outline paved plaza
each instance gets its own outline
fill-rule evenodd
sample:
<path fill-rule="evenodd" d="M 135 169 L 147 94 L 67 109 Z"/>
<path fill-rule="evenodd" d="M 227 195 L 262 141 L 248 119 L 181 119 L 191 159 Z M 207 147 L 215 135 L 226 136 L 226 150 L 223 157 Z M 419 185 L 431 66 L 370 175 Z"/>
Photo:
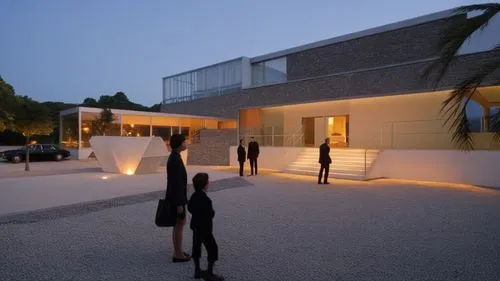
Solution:
<path fill-rule="evenodd" d="M 257 177 L 236 178 L 233 170 L 191 167 L 189 173 L 206 169 L 213 178 L 211 195 L 216 211 L 214 232 L 220 248 L 220 259 L 215 269 L 229 280 L 476 280 L 500 280 L 500 191 L 466 186 L 384 180 L 365 182 L 337 180 L 328 186 L 317 186 L 314 178 L 266 173 Z M 4 206 L 0 215 L 0 280 L 192 280 L 193 263 L 171 264 L 171 229 L 156 228 L 153 221 L 157 200 L 163 195 L 162 174 L 101 179 L 98 172 L 0 179 L 0 206 Z M 191 233 L 186 225 L 185 247 L 191 253 Z M 15 200 L 23 201 L 23 207 L 16 207 Z"/>

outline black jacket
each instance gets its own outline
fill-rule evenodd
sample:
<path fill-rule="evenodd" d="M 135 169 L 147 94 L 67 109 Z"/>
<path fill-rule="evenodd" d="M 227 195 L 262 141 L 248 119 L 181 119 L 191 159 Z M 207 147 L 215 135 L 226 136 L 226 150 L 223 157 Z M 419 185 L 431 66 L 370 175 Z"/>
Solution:
<path fill-rule="evenodd" d="M 253 159 L 258 158 L 259 154 L 259 144 L 255 141 L 251 141 L 248 145 L 248 159 Z"/>
<path fill-rule="evenodd" d="M 245 148 L 241 145 L 239 145 L 237 151 L 238 158 L 238 162 L 245 162 L 246 160 L 246 152 Z"/>
<path fill-rule="evenodd" d="M 191 197 L 188 204 L 188 210 L 192 215 L 190 224 L 190 228 L 194 231 L 205 233 L 212 233 L 213 229 L 213 219 L 215 215 L 215 211 L 213 209 L 211 200 L 204 191 L 195 191 Z"/>
<path fill-rule="evenodd" d="M 168 159 L 166 168 L 167 172 L 167 183 L 166 200 L 173 206 L 179 206 L 187 204 L 187 173 L 183 162 L 180 153 L 177 151 L 172 151 Z"/>
<path fill-rule="evenodd" d="M 332 163 L 332 161 L 329 154 L 330 152 L 330 147 L 325 143 L 323 143 L 319 148 L 320 150 L 319 163 L 323 165 L 326 165 Z"/>

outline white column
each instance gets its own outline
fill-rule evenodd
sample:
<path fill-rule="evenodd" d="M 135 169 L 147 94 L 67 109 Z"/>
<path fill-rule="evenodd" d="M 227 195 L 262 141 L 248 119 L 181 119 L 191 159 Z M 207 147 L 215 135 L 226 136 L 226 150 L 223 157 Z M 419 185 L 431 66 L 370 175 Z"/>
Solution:
<path fill-rule="evenodd" d="M 81 123 L 81 108 L 78 108 L 78 149 L 82 148 L 81 147 L 81 137 L 82 133 L 81 135 L 82 130 Z"/>
<path fill-rule="evenodd" d="M 152 126 L 153 122 L 153 118 L 151 115 L 150 120 L 150 137 L 153 136 L 153 130 Z"/>
<path fill-rule="evenodd" d="M 240 137 L 240 111 L 238 111 L 237 127 L 236 130 L 236 138 L 237 136 L 236 144 L 239 145 Z"/>
<path fill-rule="evenodd" d="M 490 106 L 483 106 L 483 122 L 482 132 L 489 132 L 490 114 Z"/>
<path fill-rule="evenodd" d="M 124 135 L 123 134 L 123 114 L 120 114 L 120 119 L 119 117 L 120 121 L 120 136 Z"/>
<path fill-rule="evenodd" d="M 59 117 L 59 146 L 61 146 L 63 137 L 63 118 L 61 114 Z"/>

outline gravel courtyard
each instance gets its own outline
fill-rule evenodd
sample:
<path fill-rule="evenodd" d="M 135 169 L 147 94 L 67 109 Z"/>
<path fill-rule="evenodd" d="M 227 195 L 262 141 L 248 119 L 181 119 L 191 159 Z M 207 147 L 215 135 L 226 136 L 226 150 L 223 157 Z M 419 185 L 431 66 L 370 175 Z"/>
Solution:
<path fill-rule="evenodd" d="M 264 175 L 257 177 L 226 179 L 214 183 L 214 191 L 210 193 L 216 210 L 215 234 L 220 250 L 220 259 L 215 270 L 230 280 L 410 280 L 500 280 L 500 191 L 479 188 L 439 186 L 384 180 L 368 182 L 335 181 L 329 186 L 317 186 L 312 178 Z M 171 264 L 171 230 L 155 228 L 153 220 L 158 194 L 139 194 L 120 199 L 110 199 L 106 202 L 92 202 L 74 205 L 68 213 L 68 206 L 18 215 L 0 215 L 0 280 L 192 280 L 193 263 Z M 191 253 L 191 233 L 186 226 L 185 247 Z"/>

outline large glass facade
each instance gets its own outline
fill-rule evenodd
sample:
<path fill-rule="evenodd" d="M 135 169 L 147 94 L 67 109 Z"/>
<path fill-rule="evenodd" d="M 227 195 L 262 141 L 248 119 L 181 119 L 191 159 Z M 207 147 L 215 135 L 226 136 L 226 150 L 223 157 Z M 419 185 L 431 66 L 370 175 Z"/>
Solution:
<path fill-rule="evenodd" d="M 283 57 L 275 59 L 252 64 L 251 68 L 252 82 L 252 86 L 256 86 L 269 84 L 282 83 L 287 81 L 287 62 L 286 57 Z"/>
<path fill-rule="evenodd" d="M 114 118 L 113 124 L 103 133 L 107 136 L 140 137 L 158 136 L 164 140 L 168 148 L 170 138 L 174 134 L 181 134 L 185 136 L 188 142 L 199 133 L 199 129 L 217 129 L 222 127 L 219 119 L 206 119 L 186 116 L 186 117 L 163 115 L 148 112 L 132 114 L 126 114 L 117 110 L 113 112 Z M 99 109 L 89 108 L 79 108 L 79 110 L 72 109 L 70 112 L 61 114 L 61 131 L 60 138 L 61 146 L 67 148 L 91 148 L 90 139 L 94 136 L 104 135 L 95 122 L 100 113 Z M 225 127 L 230 128 L 236 128 L 236 120 L 224 120 Z"/>
<path fill-rule="evenodd" d="M 90 140 L 92 136 L 100 135 L 115 136 L 120 136 L 120 126 L 118 116 L 114 115 L 114 120 L 110 127 L 108 128 L 106 132 L 101 132 L 99 128 L 95 125 L 95 120 L 99 118 L 100 113 L 92 112 L 81 112 L 81 147 L 86 148 L 91 147 Z"/>
<path fill-rule="evenodd" d="M 200 98 L 220 95 L 235 92 L 241 89 L 242 85 L 242 59 L 237 59 L 185 73 L 169 77 L 163 79 L 163 103 L 172 103 L 190 100 Z"/>
<path fill-rule="evenodd" d="M 78 130 L 79 127 L 78 122 L 78 113 L 75 113 L 67 115 L 61 117 L 62 122 L 61 123 L 61 138 L 60 143 L 62 148 L 78 148 L 78 141 L 79 137 Z"/>

